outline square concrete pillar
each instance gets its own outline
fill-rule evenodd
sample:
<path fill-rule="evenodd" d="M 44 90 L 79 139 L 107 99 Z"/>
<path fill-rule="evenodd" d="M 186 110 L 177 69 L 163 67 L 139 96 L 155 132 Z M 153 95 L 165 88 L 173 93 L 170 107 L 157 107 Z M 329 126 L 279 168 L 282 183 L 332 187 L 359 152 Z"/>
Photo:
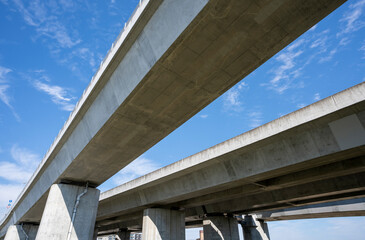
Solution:
<path fill-rule="evenodd" d="M 44 240 L 48 239 L 57 240 L 88 240 L 92 239 L 94 232 L 94 228 L 98 204 L 100 191 L 94 188 L 87 188 L 84 186 L 78 186 L 66 184 L 53 184 L 50 190 L 42 217 L 38 232 L 36 238 L 38 240 Z M 75 220 L 72 222 L 73 215 Z"/>
<path fill-rule="evenodd" d="M 185 216 L 184 212 L 174 210 L 155 208 L 144 209 L 142 232 L 142 240 L 168 240 L 172 239 L 177 240 L 185 240 Z"/>
<path fill-rule="evenodd" d="M 238 240 L 239 238 L 238 227 L 238 223 L 236 219 L 232 217 L 226 216 L 209 216 L 211 217 L 206 217 L 203 221 L 203 225 L 204 239 L 215 240 Z"/>
<path fill-rule="evenodd" d="M 257 220 L 256 215 L 246 215 L 241 223 L 242 228 L 244 237 L 244 240 L 270 240 L 269 232 L 267 223 Z"/>
<path fill-rule="evenodd" d="M 38 229 L 38 225 L 28 224 L 23 224 L 21 225 L 11 225 L 8 229 L 6 234 L 4 240 L 33 240 L 37 237 L 36 236 Z"/>

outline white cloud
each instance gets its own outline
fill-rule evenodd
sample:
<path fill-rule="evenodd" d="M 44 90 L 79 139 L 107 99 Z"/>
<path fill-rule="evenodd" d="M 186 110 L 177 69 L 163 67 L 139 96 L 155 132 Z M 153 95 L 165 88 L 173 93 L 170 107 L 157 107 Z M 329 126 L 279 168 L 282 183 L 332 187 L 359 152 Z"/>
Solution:
<path fill-rule="evenodd" d="M 319 93 L 315 93 L 314 96 L 313 100 L 316 101 L 322 100 L 321 99 L 320 94 Z"/>
<path fill-rule="evenodd" d="M 238 83 L 237 87 L 240 91 L 241 90 L 245 88 L 248 88 L 248 84 L 246 82 L 242 81 L 239 83 Z"/>
<path fill-rule="evenodd" d="M 261 126 L 263 121 L 263 113 L 260 111 L 254 111 L 247 114 L 247 115 L 249 119 L 249 127 L 254 128 Z"/>
<path fill-rule="evenodd" d="M 261 85 L 269 87 L 267 88 L 273 90 L 280 94 L 284 93 L 288 89 L 292 87 L 292 80 L 300 76 L 300 72 L 303 67 L 295 69 L 296 64 L 296 60 L 303 52 L 303 50 L 297 50 L 298 47 L 302 46 L 305 41 L 306 40 L 302 39 L 292 44 L 282 53 L 278 55 L 275 59 L 280 65 L 275 67 L 270 71 L 274 73 L 274 77 L 267 83 Z"/>
<path fill-rule="evenodd" d="M 327 30 L 322 31 L 319 33 L 314 33 L 314 37 L 316 37 L 316 39 L 311 43 L 310 48 L 318 48 L 319 50 L 320 51 L 316 54 L 325 52 L 327 51 L 328 41 L 330 37 L 328 35 L 330 31 L 328 30 L 330 29 L 325 29 Z M 317 49 L 316 51 L 318 51 Z"/>
<path fill-rule="evenodd" d="M 338 36 L 349 33 L 354 32 L 364 27 L 365 26 L 365 22 L 362 20 L 361 16 L 363 12 L 365 5 L 365 0 L 361 0 L 354 3 L 349 6 L 349 9 L 343 16 L 340 20 L 340 23 L 343 23 L 342 30 L 336 35 Z"/>
<path fill-rule="evenodd" d="M 25 148 L 21 148 L 14 144 L 10 151 L 10 155 L 12 156 L 12 161 L 0 161 L 0 179 L 2 183 L 0 184 L 0 216 L 6 212 L 7 212 L 6 206 L 9 200 L 15 201 L 18 195 L 22 189 L 34 172 L 39 163 L 42 159 L 38 155 Z M 5 179 L 6 183 L 3 183 Z M 3 209 L 1 206 L 5 206 Z"/>
<path fill-rule="evenodd" d="M 124 168 L 113 177 L 113 182 L 118 185 L 120 185 L 124 183 L 137 178 L 141 176 L 151 172 L 159 168 L 160 166 L 151 160 L 141 156 L 132 162 Z"/>
<path fill-rule="evenodd" d="M 29 169 L 35 169 L 38 165 L 40 161 L 40 156 L 34 153 L 33 153 L 27 149 L 18 147 L 17 145 L 13 145 L 13 146 L 11 149 L 11 155 L 14 160 L 19 164 Z"/>
<path fill-rule="evenodd" d="M 6 75 L 12 71 L 11 69 L 0 66 L 0 101 L 2 101 L 11 111 L 13 115 L 18 122 L 20 122 L 20 118 L 18 114 L 15 111 L 13 107 L 10 102 L 10 98 L 7 92 L 7 91 L 10 87 L 10 85 L 9 84 L 5 84 L 8 82 L 6 78 Z"/>
<path fill-rule="evenodd" d="M 22 190 L 23 186 L 22 184 L 0 184 L 0 222 L 3 216 L 10 210 L 6 208 L 6 207 L 10 199 L 14 204 L 14 202 Z"/>
<path fill-rule="evenodd" d="M 8 82 L 6 80 L 6 75 L 12 71 L 11 69 L 4 67 L 0 66 L 0 83 Z"/>
<path fill-rule="evenodd" d="M 224 108 L 226 111 L 231 110 L 236 111 L 234 112 L 239 112 L 243 110 L 242 103 L 239 98 L 240 94 L 238 87 L 234 87 L 224 94 L 223 102 L 224 104 Z"/>
<path fill-rule="evenodd" d="M 325 56 L 324 56 L 320 58 L 319 62 L 322 63 L 327 62 L 333 59 L 333 56 L 337 53 L 337 49 L 336 48 L 332 50 L 327 54 L 329 55 Z"/>
<path fill-rule="evenodd" d="M 28 181 L 32 174 L 32 172 L 28 171 L 29 170 L 23 168 L 23 166 L 8 162 L 0 162 L 0 178 L 4 179 L 8 181 L 19 183 L 25 183 Z"/>
<path fill-rule="evenodd" d="M 6 90 L 11 86 L 7 85 L 0 85 L 0 100 L 9 107 L 12 108 L 11 104 L 10 103 L 9 97 L 6 92 Z"/>
<path fill-rule="evenodd" d="M 207 114 L 203 114 L 199 116 L 204 119 L 208 117 L 208 115 Z"/>
<path fill-rule="evenodd" d="M 363 41 L 362 46 L 358 49 L 363 52 L 363 57 L 361 58 L 365 59 L 365 41 Z"/>
<path fill-rule="evenodd" d="M 64 24 L 61 23 L 55 15 L 49 15 L 47 9 L 42 2 L 38 1 L 32 1 L 27 8 L 21 0 L 13 0 L 17 9 L 21 14 L 25 22 L 30 26 L 35 27 L 37 33 L 41 36 L 45 36 L 53 41 L 56 41 L 60 44 L 56 47 L 66 48 L 70 48 L 80 43 L 82 41 L 79 39 L 73 40 Z M 62 1 L 63 3 L 67 5 L 67 1 Z"/>
<path fill-rule="evenodd" d="M 297 108 L 303 108 L 308 105 L 304 103 L 299 103 L 301 104 L 297 104 Z"/>
<path fill-rule="evenodd" d="M 95 67 L 96 65 L 96 61 L 94 53 L 90 51 L 90 49 L 84 47 L 73 51 L 72 54 L 74 56 L 76 56 L 82 59 L 87 62 L 88 62 L 91 67 Z"/>
<path fill-rule="evenodd" d="M 59 87 L 61 86 L 47 84 L 36 80 L 36 81 L 33 82 L 34 87 L 38 90 L 47 93 L 50 97 L 51 95 L 51 100 L 56 104 L 61 106 L 61 110 L 62 109 L 66 111 L 71 111 L 74 109 L 74 105 L 70 102 L 75 98 L 71 96 L 68 95 L 70 95 L 65 88 Z"/>

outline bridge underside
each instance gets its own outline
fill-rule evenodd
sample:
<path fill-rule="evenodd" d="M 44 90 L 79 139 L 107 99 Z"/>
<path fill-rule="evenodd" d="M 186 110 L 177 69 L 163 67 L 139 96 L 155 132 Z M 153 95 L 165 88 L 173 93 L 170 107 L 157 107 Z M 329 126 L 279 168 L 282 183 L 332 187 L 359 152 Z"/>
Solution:
<path fill-rule="evenodd" d="M 212 159 L 182 170 L 145 184 L 139 185 L 134 189 L 118 192 L 118 188 L 105 193 L 100 202 L 96 225 L 101 229 L 112 229 L 116 227 L 138 229 L 142 226 L 143 208 L 164 208 L 185 210 L 186 226 L 195 226 L 200 224 L 204 217 L 226 214 L 240 215 L 316 204 L 349 199 L 365 197 L 365 100 L 327 115 L 271 136 L 262 140 L 231 151 L 227 150 L 230 144 L 239 144 L 252 136 L 286 124 L 291 125 L 290 120 L 300 120 L 325 106 L 330 107 L 330 101 L 334 103 L 343 100 L 353 101 L 352 94 L 362 95 L 361 100 L 365 95 L 365 84 L 361 84 L 350 89 L 296 112 L 244 134 L 210 149 L 217 154 Z M 207 152 L 203 152 L 184 160 L 175 166 L 184 165 L 183 161 L 192 162 L 200 157 L 209 155 L 209 148 Z M 353 212 L 346 215 L 363 215 L 363 212 Z M 221 149 L 225 152 L 221 154 L 216 153 Z M 163 174 L 164 169 L 160 169 L 158 174 Z M 145 179 L 152 179 L 153 173 Z"/>
<path fill-rule="evenodd" d="M 268 1 L 214 0 L 166 1 L 152 0 L 141 14 L 123 43 L 117 42 L 118 47 L 112 50 L 114 55 L 102 66 L 103 72 L 97 74 L 99 78 L 92 89 L 87 91 L 87 95 L 62 133 L 19 199 L 14 205 L 13 212 L 1 225 L 0 235 L 4 235 L 9 224 L 24 222 L 40 222 L 48 193 L 52 184 L 65 183 L 75 184 L 88 182 L 97 187 L 170 133 L 283 48 L 342 4 L 346 0 L 318 0 L 296 1 L 282 0 Z M 201 203 L 180 203 L 193 216 L 200 215 Z M 219 203 L 207 202 L 204 206 L 210 212 L 220 211 Z M 249 188 L 258 187 L 258 191 L 264 189 L 264 185 L 247 183 Z M 173 204 L 173 201 L 160 204 Z"/>

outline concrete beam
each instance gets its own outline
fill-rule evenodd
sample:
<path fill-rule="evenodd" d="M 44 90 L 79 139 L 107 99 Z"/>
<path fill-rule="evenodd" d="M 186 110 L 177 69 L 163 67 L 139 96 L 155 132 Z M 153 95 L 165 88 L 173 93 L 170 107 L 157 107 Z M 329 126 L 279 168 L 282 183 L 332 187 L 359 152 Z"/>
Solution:
<path fill-rule="evenodd" d="M 156 208 L 151 208 L 144 210 L 143 220 L 142 235 L 142 240 L 167 240 L 172 239 L 181 240 L 185 240 L 185 226 L 184 213 L 180 211 L 166 209 Z"/>
<path fill-rule="evenodd" d="M 138 211 L 145 206 L 161 204 L 182 207 L 200 206 L 207 203 L 213 203 L 221 197 L 235 198 L 249 194 L 265 192 L 286 187 L 294 192 L 297 185 L 305 184 L 309 186 L 311 182 L 319 181 L 358 173 L 364 172 L 365 162 L 363 158 L 365 151 L 365 138 L 359 138 L 357 142 L 350 141 L 353 145 L 344 148 L 338 143 L 339 139 L 335 132 L 339 130 L 332 128 L 328 125 L 349 118 L 357 124 L 349 123 L 340 125 L 344 128 L 356 126 L 356 130 L 352 130 L 350 135 L 343 137 L 349 139 L 352 135 L 365 134 L 365 84 L 363 83 L 349 89 L 241 135 L 206 150 L 106 192 L 101 195 L 97 221 L 105 219 L 109 216 L 116 216 Z M 347 185 L 343 186 L 343 190 L 357 185 L 356 179 L 344 177 L 344 184 L 348 181 L 355 181 L 353 186 Z M 318 191 L 327 191 L 319 186 Z M 336 192 L 335 187 L 331 192 Z"/>
<path fill-rule="evenodd" d="M 351 199 L 339 201 L 317 204 L 306 206 L 296 207 L 284 209 L 273 211 L 262 212 L 256 214 L 258 219 L 266 221 L 291 220 L 313 218 L 343 217 L 346 216 L 365 216 L 365 198 L 360 198 L 356 199 Z"/>
<path fill-rule="evenodd" d="M 174 130 L 231 87 L 343 3 L 345 0 L 320 0 L 296 1 L 280 0 L 272 2 L 259 1 L 223 0 L 186 0 L 182 1 L 170 0 L 144 0 L 140 5 L 113 46 L 68 120 L 20 197 L 14 204 L 14 221 L 31 221 L 38 222 L 44 205 L 40 204 L 39 209 L 33 208 L 48 192 L 52 184 L 68 181 L 75 182 L 89 182 L 97 186 L 113 175 Z M 9 221 L 13 216 L 9 216 L 1 225 L 0 237 L 4 233 L 3 229 L 14 222 Z"/>
<path fill-rule="evenodd" d="M 95 219 L 97 210 L 100 191 L 98 189 L 62 184 L 56 184 L 51 187 L 36 238 L 38 240 L 51 239 L 87 240 L 92 239 L 94 232 Z"/>

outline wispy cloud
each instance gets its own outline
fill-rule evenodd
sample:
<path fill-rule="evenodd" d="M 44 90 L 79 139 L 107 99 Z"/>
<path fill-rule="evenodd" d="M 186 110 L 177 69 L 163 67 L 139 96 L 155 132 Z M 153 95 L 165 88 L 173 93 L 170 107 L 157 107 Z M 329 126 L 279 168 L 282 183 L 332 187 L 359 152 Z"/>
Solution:
<path fill-rule="evenodd" d="M 38 90 L 43 92 L 51 96 L 52 103 L 53 102 L 58 105 L 61 106 L 61 109 L 67 111 L 72 111 L 74 108 L 74 104 L 70 102 L 75 99 L 68 93 L 68 91 L 64 88 L 56 85 L 52 85 L 36 80 L 33 83 L 34 87 Z"/>
<path fill-rule="evenodd" d="M 319 93 L 315 93 L 313 99 L 314 101 L 318 101 L 321 100 L 320 94 Z"/>
<path fill-rule="evenodd" d="M 7 82 L 6 77 L 6 75 L 12 71 L 11 69 L 1 66 L 0 67 L 0 83 L 2 83 Z"/>
<path fill-rule="evenodd" d="M 38 154 L 36 154 L 25 148 L 21 148 L 17 146 L 16 144 L 12 146 L 11 151 L 11 155 L 14 160 L 19 164 L 20 164 L 28 169 L 35 169 L 38 165 L 40 161 L 40 158 Z"/>
<path fill-rule="evenodd" d="M 299 105 L 298 103 L 296 107 L 300 109 L 301 108 L 303 108 L 308 105 L 304 103 L 299 103 Z"/>
<path fill-rule="evenodd" d="M 249 119 L 249 127 L 254 128 L 261 126 L 263 122 L 263 113 L 260 111 L 254 111 L 247 114 L 247 115 Z"/>
<path fill-rule="evenodd" d="M 363 41 L 362 46 L 358 49 L 363 52 L 363 57 L 361 58 L 365 59 L 365 41 Z"/>
<path fill-rule="evenodd" d="M 58 42 L 58 47 L 63 48 L 70 48 L 80 43 L 82 40 L 71 37 L 65 25 L 61 23 L 58 19 L 56 15 L 49 14 L 47 9 L 43 2 L 39 1 L 33 1 L 26 7 L 21 0 L 13 0 L 16 8 L 22 16 L 26 24 L 35 28 L 36 32 L 40 35 L 52 40 Z M 66 3 L 68 2 L 62 1 Z"/>
<path fill-rule="evenodd" d="M 73 56 L 77 56 L 87 62 L 88 62 L 91 67 L 95 67 L 96 65 L 96 59 L 94 54 L 89 48 L 83 47 L 84 48 L 80 48 L 73 51 L 72 54 Z"/>
<path fill-rule="evenodd" d="M 280 65 L 275 67 L 270 71 L 274 73 L 274 77 L 267 83 L 262 84 L 262 86 L 267 86 L 268 90 L 269 89 L 275 90 L 277 93 L 281 94 L 291 87 L 293 80 L 298 77 L 300 73 L 299 69 L 295 69 L 296 65 L 296 59 L 303 53 L 303 49 L 297 49 L 304 44 L 305 40 L 302 39 L 292 44 L 282 53 L 278 55 L 275 59 Z"/>
<path fill-rule="evenodd" d="M 25 148 L 22 148 L 15 144 L 10 150 L 10 154 L 12 158 L 10 161 L 0 161 L 0 206 L 5 206 L 0 208 L 0 217 L 8 211 L 6 208 L 5 208 L 9 200 L 15 201 L 17 197 L 26 183 L 30 178 L 35 170 L 41 159 L 38 155 L 31 151 Z"/>
<path fill-rule="evenodd" d="M 13 115 L 18 122 L 20 122 L 20 118 L 18 114 L 16 112 L 14 108 L 10 102 L 10 98 L 7 92 L 7 91 L 10 87 L 10 86 L 6 77 L 6 75 L 12 71 L 11 69 L 0 66 L 0 99 L 11 111 Z"/>
<path fill-rule="evenodd" d="M 242 90 L 247 89 L 248 89 L 248 85 L 246 82 L 242 81 L 228 91 L 223 95 L 223 100 L 224 110 L 227 111 L 241 112 L 243 109 L 243 104 L 241 100 L 240 99 L 240 94 Z"/>
<path fill-rule="evenodd" d="M 10 161 L 0 161 L 0 177 L 12 183 L 26 183 L 29 179 L 38 165 L 41 159 L 38 155 L 25 148 L 21 148 L 14 144 L 10 151 L 13 161 L 9 162 Z"/>
<path fill-rule="evenodd" d="M 199 116 L 204 119 L 208 117 L 208 115 L 207 114 L 203 114 Z"/>
<path fill-rule="evenodd" d="M 361 0 L 354 3 L 349 6 L 349 10 L 344 14 L 340 21 L 343 25 L 341 31 L 336 35 L 339 36 L 348 33 L 354 32 L 364 27 L 365 26 L 365 22 L 361 19 L 361 16 L 364 10 L 365 4 L 365 0 Z"/>
<path fill-rule="evenodd" d="M 238 112 L 239 112 L 243 110 L 242 105 L 242 103 L 239 98 L 240 94 L 238 88 L 234 87 L 234 88 L 229 90 L 224 96 L 224 109 L 227 110 L 232 110 Z"/>
<path fill-rule="evenodd" d="M 160 167 L 158 164 L 151 160 L 142 156 L 141 156 L 128 165 L 113 177 L 113 182 L 118 185 L 119 185 L 134 179 L 151 172 L 159 168 Z"/>

